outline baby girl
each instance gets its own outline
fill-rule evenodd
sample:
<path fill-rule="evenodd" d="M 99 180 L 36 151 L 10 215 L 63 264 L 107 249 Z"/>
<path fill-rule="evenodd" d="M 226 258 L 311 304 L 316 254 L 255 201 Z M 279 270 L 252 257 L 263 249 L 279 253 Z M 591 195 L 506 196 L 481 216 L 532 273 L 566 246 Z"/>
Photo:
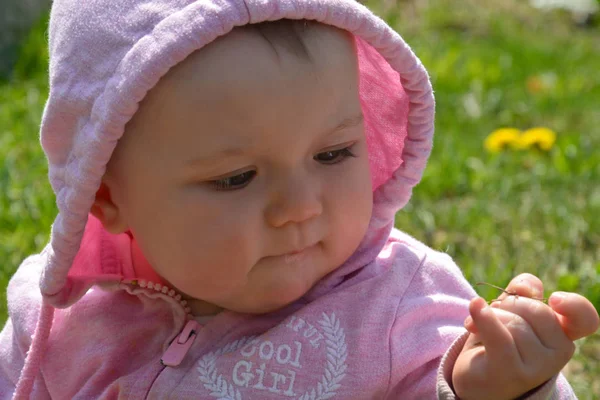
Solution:
<path fill-rule="evenodd" d="M 50 24 L 50 93 L 42 123 L 41 136 L 59 209 L 50 241 L 42 253 L 26 258 L 8 287 L 10 317 L 0 336 L 0 393 L 2 398 L 111 399 L 115 398 L 274 399 L 459 399 L 573 398 L 573 392 L 560 372 L 574 352 L 573 340 L 592 334 L 598 327 L 598 316 L 590 301 L 574 293 L 554 293 L 545 305 L 541 280 L 528 274 L 515 277 L 500 300 L 489 306 L 476 294 L 448 255 L 433 250 L 394 227 L 394 214 L 406 204 L 422 173 L 432 145 L 434 100 L 426 71 L 400 36 L 362 5 L 350 0 L 156 0 L 91 1 L 54 0 Z"/>

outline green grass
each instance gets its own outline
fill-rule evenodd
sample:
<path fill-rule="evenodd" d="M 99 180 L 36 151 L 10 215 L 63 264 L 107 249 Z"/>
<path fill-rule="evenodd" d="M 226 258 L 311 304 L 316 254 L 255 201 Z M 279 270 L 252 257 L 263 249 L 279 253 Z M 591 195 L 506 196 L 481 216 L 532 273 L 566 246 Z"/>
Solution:
<path fill-rule="evenodd" d="M 452 253 L 471 280 L 504 284 L 517 273 L 525 271 L 535 272 L 545 279 L 550 289 L 573 290 L 583 293 L 600 309 L 600 175 L 600 107 L 600 57 L 600 32 L 580 30 L 570 26 L 569 19 L 560 14 L 543 15 L 513 1 L 505 1 L 500 8 L 497 2 L 488 1 L 464 2 L 460 9 L 452 8 L 453 0 L 429 1 L 411 12 L 419 16 L 418 21 L 401 7 L 411 10 L 410 1 L 383 13 L 412 46 L 430 72 L 436 93 L 437 113 L 435 146 L 422 183 L 416 189 L 411 204 L 397 216 L 397 225 L 437 248 Z M 545 125 L 558 133 L 557 145 L 548 153 L 533 151 L 487 154 L 483 147 L 484 138 L 495 129 L 504 126 L 523 129 Z M 534 77 L 549 81 L 548 87 L 536 93 L 527 90 L 527 81 Z"/>
<path fill-rule="evenodd" d="M 525 271 L 535 273 L 544 280 L 547 289 L 575 291 L 587 296 L 600 311 L 600 154 L 600 36 L 599 27 L 583 29 L 575 27 L 566 13 L 541 14 L 518 0 L 437 0 L 393 1 L 372 1 L 371 6 L 397 29 L 411 45 L 430 72 L 437 98 L 437 117 L 435 147 L 422 183 L 416 188 L 410 204 L 396 217 L 397 226 L 433 247 L 450 253 L 472 283 L 483 281 L 504 286 L 512 276 Z M 47 63 L 44 38 L 45 26 L 41 22 L 26 41 L 13 78 L 0 84 L 0 243 L 0 286 L 4 287 L 12 273 L 26 255 L 39 251 L 46 242 L 56 209 L 47 178 L 46 162 L 39 145 L 38 132 L 41 114 L 47 91 Z M 558 132 L 558 142 L 549 153 L 532 151 L 489 154 L 482 148 L 485 137 L 495 129 L 505 126 L 523 129 L 544 125 Z M 580 399 L 600 398 L 600 388 L 594 377 L 600 376 L 600 336 L 579 341 L 578 351 L 566 372 Z M 3 290 L 0 294 L 0 322 L 6 318 L 5 296 Z M 480 293 L 489 299 L 498 295 L 493 289 L 481 288 Z M 532 82 L 538 82 L 538 90 L 532 90 Z"/>
<path fill-rule="evenodd" d="M 52 192 L 47 176 L 47 164 L 39 142 L 39 126 L 44 103 L 48 93 L 47 75 L 46 22 L 45 17 L 32 31 L 23 44 L 20 58 L 9 81 L 0 82 L 0 259 L 2 263 L 0 270 L 0 322 L 6 319 L 6 298 L 4 289 L 10 277 L 16 268 L 27 255 L 39 252 L 48 241 L 50 228 L 57 211 Z"/>
<path fill-rule="evenodd" d="M 566 13 L 541 14 L 518 0 L 465 0 L 458 2 L 451 0 L 424 1 L 372 2 L 372 8 L 385 17 L 413 48 L 430 72 L 437 100 L 436 134 L 433 153 L 422 182 L 415 190 L 411 203 L 396 217 L 396 225 L 432 246 L 451 254 L 472 283 L 483 281 L 503 286 L 519 272 L 531 272 L 541 277 L 547 289 L 575 291 L 587 296 L 600 311 L 600 129 L 600 32 L 598 28 L 578 29 Z M 488 134 L 500 127 L 530 128 L 544 125 L 558 132 L 557 144 L 549 153 L 531 151 L 488 154 L 482 144 Z M 566 372 L 581 399 L 600 399 L 600 386 L 592 386 L 593 377 L 600 377 L 600 336 L 579 342 L 578 353 Z M 499 294 L 494 289 L 480 288 L 480 293 L 490 300 Z M 542 83 L 537 91 L 531 88 L 534 81 Z"/>

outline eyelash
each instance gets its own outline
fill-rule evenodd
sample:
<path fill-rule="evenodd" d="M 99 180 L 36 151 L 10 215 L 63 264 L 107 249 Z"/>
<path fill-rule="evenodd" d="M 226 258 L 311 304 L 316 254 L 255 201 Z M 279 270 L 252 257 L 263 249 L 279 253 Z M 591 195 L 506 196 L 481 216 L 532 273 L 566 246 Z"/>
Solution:
<path fill-rule="evenodd" d="M 219 191 L 229 191 L 242 189 L 249 184 L 256 174 L 256 171 L 252 170 L 251 171 L 247 171 L 237 175 L 224 178 L 207 182 L 216 190 Z M 357 157 L 352 151 L 354 144 L 341 149 L 331 150 L 317 154 L 313 159 L 319 161 L 317 157 L 324 154 L 333 155 L 332 160 L 321 160 L 320 162 L 325 165 L 333 165 L 341 163 L 349 157 Z M 245 180 L 237 185 L 231 181 L 233 181 L 241 177 L 249 177 Z"/>
<path fill-rule="evenodd" d="M 229 177 L 216 180 L 210 181 L 209 182 L 214 189 L 218 191 L 224 191 L 235 190 L 240 189 L 246 186 L 256 174 L 256 171 L 252 170 L 251 171 L 247 171 L 237 175 Z M 237 185 L 232 184 L 231 182 L 240 177 L 246 176 L 251 175 L 249 179 L 245 181 L 241 184 Z"/>

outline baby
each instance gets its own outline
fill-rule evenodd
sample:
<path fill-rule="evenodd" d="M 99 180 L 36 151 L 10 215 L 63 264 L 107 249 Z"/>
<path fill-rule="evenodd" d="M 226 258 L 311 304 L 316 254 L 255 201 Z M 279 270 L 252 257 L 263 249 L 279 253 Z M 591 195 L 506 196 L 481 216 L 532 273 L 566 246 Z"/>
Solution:
<path fill-rule="evenodd" d="M 111 399 L 115 398 L 274 399 L 453 399 L 574 398 L 573 392 L 560 372 L 573 354 L 573 341 L 597 330 L 599 317 L 590 302 L 575 293 L 554 293 L 544 305 L 542 283 L 531 274 L 517 276 L 491 308 L 473 290 L 449 256 L 431 249 L 393 227 L 395 213 L 405 205 L 420 178 L 431 149 L 434 99 L 425 70 L 401 38 L 363 6 L 350 0 L 160 0 L 94 1 L 54 0 L 50 28 L 50 93 L 40 130 L 59 209 L 50 242 L 41 254 L 28 257 L 8 284 L 10 317 L 0 335 L 0 398 Z"/>

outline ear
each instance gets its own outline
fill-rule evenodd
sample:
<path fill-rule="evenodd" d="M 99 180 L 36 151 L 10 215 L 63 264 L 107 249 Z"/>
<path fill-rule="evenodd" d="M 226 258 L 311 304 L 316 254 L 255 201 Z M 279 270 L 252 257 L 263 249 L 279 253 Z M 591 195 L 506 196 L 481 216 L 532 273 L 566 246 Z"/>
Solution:
<path fill-rule="evenodd" d="M 105 229 L 107 231 L 113 234 L 119 234 L 125 232 L 129 229 L 127 224 L 118 205 L 113 200 L 110 188 L 104 180 L 103 180 L 96 194 L 95 199 L 90 211 L 101 222 Z"/>

